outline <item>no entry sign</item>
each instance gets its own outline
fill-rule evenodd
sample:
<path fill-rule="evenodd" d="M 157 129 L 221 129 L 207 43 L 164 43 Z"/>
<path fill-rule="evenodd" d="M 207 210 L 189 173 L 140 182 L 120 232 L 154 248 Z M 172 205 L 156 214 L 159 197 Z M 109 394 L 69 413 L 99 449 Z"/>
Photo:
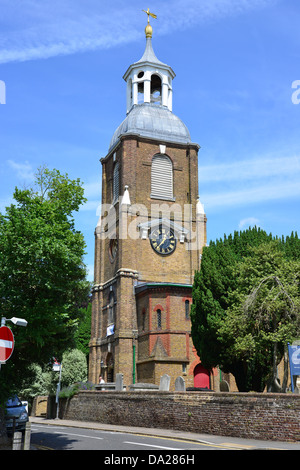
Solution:
<path fill-rule="evenodd" d="M 12 354 L 14 347 L 14 337 L 12 332 L 9 327 L 3 326 L 1 327 L 0 328 L 0 363 L 4 363 L 9 359 Z"/>

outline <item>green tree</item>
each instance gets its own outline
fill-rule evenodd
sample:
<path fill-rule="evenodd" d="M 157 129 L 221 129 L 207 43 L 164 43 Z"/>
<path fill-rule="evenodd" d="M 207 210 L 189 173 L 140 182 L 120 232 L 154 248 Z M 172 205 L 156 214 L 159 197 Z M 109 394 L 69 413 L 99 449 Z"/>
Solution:
<path fill-rule="evenodd" d="M 85 382 L 87 379 L 87 363 L 85 354 L 81 351 L 77 349 L 73 349 L 71 350 L 65 351 L 62 357 L 62 379 L 61 377 L 62 386 L 67 387 L 77 382 Z"/>
<path fill-rule="evenodd" d="M 23 381 L 22 385 L 18 392 L 19 397 L 23 399 L 28 401 L 30 406 L 31 406 L 34 398 L 39 395 L 43 396 L 54 395 L 56 391 L 56 387 L 58 380 L 58 372 L 54 372 L 52 369 L 52 365 L 48 364 L 43 367 L 36 363 L 32 363 L 27 369 L 27 374 Z"/>
<path fill-rule="evenodd" d="M 15 347 L 12 357 L 1 370 L 0 396 L 6 397 L 9 390 L 3 390 L 6 383 L 10 391 L 20 385 L 26 374 L 27 367 L 32 363 L 46 364 L 52 356 L 61 355 L 64 350 L 73 345 L 73 336 L 82 313 L 80 306 L 87 301 L 90 287 L 86 279 L 86 268 L 83 262 L 85 247 L 83 235 L 75 229 L 73 214 L 85 200 L 83 187 L 79 179 L 72 180 L 66 175 L 61 175 L 59 171 L 43 168 L 38 170 L 34 188 L 21 190 L 16 188 L 14 194 L 15 203 L 6 208 L 6 213 L 0 216 L 0 302 L 1 316 L 8 318 L 15 316 L 24 318 L 29 322 L 26 328 L 14 327 Z"/>
<path fill-rule="evenodd" d="M 77 349 L 83 352 L 88 360 L 89 352 L 89 345 L 91 334 L 91 317 L 92 305 L 90 301 L 85 309 L 83 306 L 81 309 L 82 317 L 74 336 L 76 349 Z"/>
<path fill-rule="evenodd" d="M 299 266 L 294 260 L 299 240 L 293 239 L 294 255 L 287 257 L 285 240 L 274 242 L 272 237 L 259 229 L 255 228 L 226 237 L 204 249 L 200 272 L 196 273 L 193 289 L 193 304 L 191 313 L 193 341 L 203 364 L 208 368 L 219 366 L 226 372 L 234 374 L 239 391 L 262 390 L 268 379 L 274 379 L 274 364 L 278 364 L 284 353 L 283 344 L 297 333 L 297 305 L 299 294 L 299 286 L 295 277 Z M 264 305 L 264 321 L 260 321 L 262 317 L 261 304 Z"/>
<path fill-rule="evenodd" d="M 286 349 L 287 342 L 291 341 L 300 333 L 299 310 L 299 281 L 298 276 L 300 265 L 299 261 L 287 261 L 282 251 L 278 249 L 278 242 L 273 242 L 250 249 L 250 255 L 237 264 L 234 271 L 236 282 L 235 290 L 229 294 L 230 304 L 218 330 L 219 338 L 226 347 L 226 361 L 239 359 L 243 365 L 245 383 L 242 387 L 262 392 L 268 382 L 274 391 L 285 391 L 288 377 Z M 277 367 L 282 358 L 285 358 L 285 371 L 283 383 L 280 387 L 277 378 Z"/>

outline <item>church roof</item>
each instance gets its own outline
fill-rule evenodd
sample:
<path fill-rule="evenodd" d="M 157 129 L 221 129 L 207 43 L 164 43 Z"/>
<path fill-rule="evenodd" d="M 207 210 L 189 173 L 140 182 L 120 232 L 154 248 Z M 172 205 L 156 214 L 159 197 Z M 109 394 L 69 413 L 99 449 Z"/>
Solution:
<path fill-rule="evenodd" d="M 135 105 L 130 111 L 125 119 L 117 128 L 112 137 L 109 148 L 111 150 L 122 135 L 133 134 L 155 139 L 163 142 L 190 143 L 191 139 L 187 126 L 173 113 L 167 108 L 153 104 L 144 103 L 139 105 Z"/>
<path fill-rule="evenodd" d="M 133 68 L 144 65 L 158 66 L 161 68 L 169 70 L 170 73 L 173 79 L 175 77 L 175 73 L 172 68 L 168 65 L 164 63 L 157 58 L 153 49 L 151 36 L 146 39 L 146 45 L 144 53 L 141 59 L 129 66 L 123 77 L 125 81 Z"/>

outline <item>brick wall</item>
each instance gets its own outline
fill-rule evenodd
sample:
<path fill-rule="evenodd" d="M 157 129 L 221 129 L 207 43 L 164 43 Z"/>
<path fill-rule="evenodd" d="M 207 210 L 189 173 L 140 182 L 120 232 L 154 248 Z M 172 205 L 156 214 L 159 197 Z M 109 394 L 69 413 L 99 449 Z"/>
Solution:
<path fill-rule="evenodd" d="M 300 440 L 300 395 L 282 394 L 266 394 L 178 392 L 90 392 L 80 392 L 70 400 L 60 405 L 61 418 L 73 420 L 92 421 L 109 424 L 170 429 L 227 436 L 269 440 L 294 441 Z"/>

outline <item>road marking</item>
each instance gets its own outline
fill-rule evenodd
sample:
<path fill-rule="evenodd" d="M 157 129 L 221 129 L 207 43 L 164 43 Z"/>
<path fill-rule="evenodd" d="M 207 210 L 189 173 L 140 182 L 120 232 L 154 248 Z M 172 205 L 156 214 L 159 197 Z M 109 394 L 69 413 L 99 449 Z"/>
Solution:
<path fill-rule="evenodd" d="M 55 449 L 46 446 L 35 444 L 33 444 L 33 448 L 34 447 L 40 450 L 53 450 Z"/>
<path fill-rule="evenodd" d="M 241 449 L 250 449 L 255 447 L 253 445 L 249 445 L 233 443 L 228 443 L 224 442 L 226 443 L 220 443 L 221 446 L 230 447 Z"/>
<path fill-rule="evenodd" d="M 233 449 L 235 448 L 239 450 L 242 449 L 246 449 L 263 450 L 283 450 L 282 448 L 270 447 L 261 447 L 253 445 L 249 445 L 233 443 L 222 443 L 219 445 Z"/>
<path fill-rule="evenodd" d="M 32 424 L 31 429 L 38 429 L 42 428 L 53 429 L 60 429 L 61 427 L 61 426 L 45 425 L 40 425 Z"/>
<path fill-rule="evenodd" d="M 105 438 L 100 437 L 85 435 L 78 434 L 65 432 L 57 431 L 52 434 L 63 434 L 72 436 L 81 437 L 92 439 L 102 440 Z"/>
<path fill-rule="evenodd" d="M 130 444 L 143 446 L 147 446 L 147 447 L 163 449 L 168 450 L 182 450 L 184 449 L 178 448 L 169 447 L 159 446 L 151 444 L 140 443 L 136 442 L 125 441 L 122 443 L 126 444 Z"/>

